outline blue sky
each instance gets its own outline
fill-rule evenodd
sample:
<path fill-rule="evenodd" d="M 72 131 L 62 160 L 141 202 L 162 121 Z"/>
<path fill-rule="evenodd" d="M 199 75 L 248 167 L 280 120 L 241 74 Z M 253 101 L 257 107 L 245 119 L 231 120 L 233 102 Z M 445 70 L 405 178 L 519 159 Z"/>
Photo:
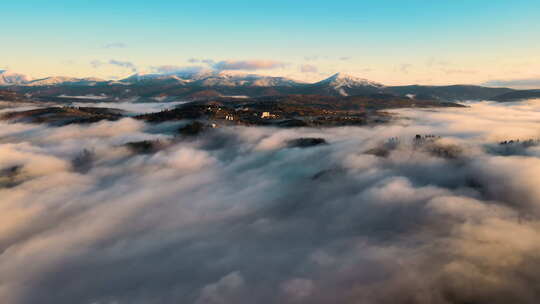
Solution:
<path fill-rule="evenodd" d="M 387 83 L 480 83 L 492 80 L 540 79 L 540 0 L 493 0 L 329 1 L 305 0 L 249 1 L 84 1 L 28 0 L 24 1 L 2 1 L 0 11 L 4 12 L 0 21 L 0 66 L 38 77 L 50 75 L 122 77 L 134 72 L 151 72 L 162 66 L 201 66 L 194 59 L 221 61 L 274 61 L 284 64 L 271 68 L 235 72 L 253 72 L 286 76 L 309 81 L 340 71 Z M 111 64 L 110 61 L 130 63 L 130 66 Z"/>

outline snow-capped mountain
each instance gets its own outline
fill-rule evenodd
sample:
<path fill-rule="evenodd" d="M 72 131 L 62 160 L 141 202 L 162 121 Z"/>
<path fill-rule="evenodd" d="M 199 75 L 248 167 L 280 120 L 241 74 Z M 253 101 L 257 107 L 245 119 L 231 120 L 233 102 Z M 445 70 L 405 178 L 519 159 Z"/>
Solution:
<path fill-rule="evenodd" d="M 334 91 L 338 94 L 344 96 L 366 94 L 382 93 L 386 87 L 382 84 L 365 79 L 353 76 L 340 73 L 336 73 L 330 77 L 314 84 L 313 86 L 317 87 L 326 88 L 327 90 Z"/>
<path fill-rule="evenodd" d="M 59 76 L 49 77 L 38 79 L 33 80 L 29 77 L 25 75 L 18 73 L 4 70 L 0 70 L 0 86 L 14 85 L 25 86 L 41 86 L 70 85 L 79 85 L 92 86 L 98 83 L 103 82 L 107 81 L 102 79 L 92 77 L 84 78 L 79 78 Z"/>
<path fill-rule="evenodd" d="M 219 86 L 234 87 L 238 86 L 259 87 L 291 87 L 300 84 L 300 83 L 288 78 L 257 75 L 253 74 L 229 74 L 224 72 L 197 79 L 197 84 L 204 86 L 209 86 L 214 87 Z"/>
<path fill-rule="evenodd" d="M 26 84 L 29 86 L 44 86 L 67 85 L 83 85 L 92 86 L 98 83 L 102 82 L 106 82 L 105 80 L 97 78 L 92 77 L 86 78 L 78 78 L 59 76 L 52 77 L 48 77 L 31 81 Z"/>
<path fill-rule="evenodd" d="M 28 76 L 10 71 L 6 70 L 0 70 L 0 86 L 15 85 L 19 85 L 28 83 L 31 80 Z"/>
<path fill-rule="evenodd" d="M 192 99 L 225 96 L 273 96 L 293 94 L 335 96 L 369 95 L 385 92 L 386 88 L 381 84 L 364 79 L 338 73 L 324 80 L 314 83 L 303 83 L 285 77 L 281 77 L 208 70 L 195 70 L 193 71 L 178 71 L 169 73 L 137 74 L 115 81 L 109 81 L 96 78 L 80 78 L 56 76 L 23 82 L 21 78 L 17 83 L 13 80 L 9 83 L 30 87 L 40 87 L 39 94 L 46 95 L 50 94 L 71 96 L 104 95 L 108 96 L 118 94 L 118 86 L 125 86 L 121 94 L 125 98 L 136 96 L 142 96 L 149 98 L 168 96 L 173 96 Z M 35 95 L 35 89 L 29 89 Z"/>
<path fill-rule="evenodd" d="M 332 86 L 337 89 L 342 87 L 351 88 L 361 86 L 367 86 L 379 88 L 383 88 L 385 86 L 382 84 L 365 79 L 341 73 L 336 73 L 330 77 L 318 83 L 325 83 Z"/>
<path fill-rule="evenodd" d="M 120 81 L 129 83 L 154 82 L 162 82 L 174 80 L 180 84 L 191 84 L 206 87 L 230 87 L 245 86 L 264 87 L 285 86 L 287 87 L 301 84 L 289 78 L 279 77 L 264 76 L 252 74 L 231 74 L 223 72 L 212 72 L 205 71 L 201 72 L 183 72 L 167 74 L 135 74 Z"/>
<path fill-rule="evenodd" d="M 303 83 L 284 77 L 279 77 L 207 70 L 183 71 L 163 74 L 136 74 L 121 80 L 105 80 L 97 78 L 51 77 L 33 80 L 21 74 L 0 70 L 0 86 L 16 86 L 18 92 L 27 93 L 37 97 L 80 96 L 112 96 L 125 99 L 142 97 L 153 100 L 195 99 L 232 96 L 247 96 L 251 97 L 266 96 L 300 95 L 341 96 L 363 96 L 376 98 L 397 96 L 406 97 L 414 96 L 414 100 L 441 100 L 445 101 L 462 100 L 481 100 L 493 98 L 505 93 L 514 92 L 506 88 L 491 88 L 467 85 L 437 86 L 401 86 L 387 87 L 382 84 L 365 79 L 340 73 L 335 74 L 323 80 L 313 83 Z"/>
<path fill-rule="evenodd" d="M 182 84 L 184 84 L 193 81 L 190 79 L 188 79 L 175 74 L 140 74 L 138 73 L 123 79 L 119 80 L 119 82 L 129 84 L 149 83 L 173 81 Z"/>
<path fill-rule="evenodd" d="M 147 83 L 149 82 L 170 81 L 174 81 L 185 84 L 206 78 L 215 75 L 216 73 L 212 71 L 208 70 L 188 70 L 184 71 L 178 71 L 167 73 L 137 73 L 118 81 L 125 83 L 130 83 L 135 84 L 143 82 Z"/>

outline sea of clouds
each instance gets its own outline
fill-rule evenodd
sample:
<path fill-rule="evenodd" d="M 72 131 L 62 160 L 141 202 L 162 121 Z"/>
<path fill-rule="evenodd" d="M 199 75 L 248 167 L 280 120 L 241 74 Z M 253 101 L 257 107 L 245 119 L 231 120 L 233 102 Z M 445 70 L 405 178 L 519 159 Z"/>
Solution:
<path fill-rule="evenodd" d="M 403 118 L 392 124 L 368 127 L 278 129 L 258 127 L 223 127 L 190 140 L 172 135 L 181 122 L 151 125 L 129 118 L 117 121 L 52 128 L 41 125 L 0 123 L 0 302 L 9 304 L 70 303 L 107 304 L 208 303 L 538 303 L 540 290 L 540 147 L 500 146 L 500 140 L 540 138 L 540 101 L 503 104 L 485 102 L 469 104 L 469 108 L 395 110 Z M 413 140 L 416 134 L 435 134 L 443 146 L 456 148 L 458 153 L 448 158 L 419 147 Z M 135 154 L 123 145 L 128 142 L 153 139 L 167 143 L 166 148 L 154 154 Z M 302 137 L 323 137 L 329 144 L 306 148 L 287 147 L 288 140 Z M 389 138 L 395 138 L 385 157 L 365 152 L 385 146 Z"/>

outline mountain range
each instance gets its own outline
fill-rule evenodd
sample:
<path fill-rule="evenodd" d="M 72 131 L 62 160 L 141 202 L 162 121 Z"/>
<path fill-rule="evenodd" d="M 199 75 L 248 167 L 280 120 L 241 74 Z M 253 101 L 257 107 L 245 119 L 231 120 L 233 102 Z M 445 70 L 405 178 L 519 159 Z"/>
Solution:
<path fill-rule="evenodd" d="M 338 73 L 326 79 L 313 83 L 300 82 L 284 77 L 276 77 L 251 74 L 230 74 L 223 72 L 182 72 L 166 74 L 136 74 L 121 80 L 107 80 L 96 78 L 51 77 L 33 80 L 23 74 L 0 70 L 0 85 L 12 91 L 43 99 L 70 96 L 85 97 L 98 97 L 105 100 L 117 100 L 136 97 L 163 101 L 177 99 L 195 99 L 232 96 L 243 97 L 277 96 L 298 94 L 305 95 L 338 96 L 366 96 L 389 95 L 421 100 L 458 101 L 473 100 L 488 100 L 507 101 L 540 97 L 540 90 L 516 90 L 508 88 L 495 88 L 471 85 L 427 86 L 422 85 L 390 86 L 346 74 Z"/>

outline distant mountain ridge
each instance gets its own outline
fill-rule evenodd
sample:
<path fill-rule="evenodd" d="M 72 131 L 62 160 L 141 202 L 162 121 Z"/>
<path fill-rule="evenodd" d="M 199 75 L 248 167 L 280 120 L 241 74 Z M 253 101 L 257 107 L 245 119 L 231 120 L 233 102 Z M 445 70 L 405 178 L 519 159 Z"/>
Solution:
<path fill-rule="evenodd" d="M 388 86 L 359 77 L 338 73 L 320 81 L 312 83 L 299 82 L 289 78 L 251 74 L 233 74 L 224 72 L 208 71 L 186 71 L 163 74 L 136 74 L 120 80 L 107 80 L 96 78 L 50 77 L 33 80 L 21 74 L 5 71 L 0 71 L 0 86 L 8 87 L 12 90 L 38 97 L 85 96 L 106 96 L 111 100 L 116 100 L 136 97 L 160 100 L 168 100 L 172 98 L 189 99 L 196 99 L 213 97 L 244 96 L 250 97 L 291 95 L 352 96 L 387 95 L 405 97 L 421 100 L 455 101 L 478 100 L 512 100 L 512 98 L 538 98 L 537 90 L 520 91 L 508 88 L 496 88 L 468 85 L 428 86 L 419 85 L 397 86 Z"/>
<path fill-rule="evenodd" d="M 495 88 L 470 85 L 459 85 L 437 86 L 410 85 L 408 86 L 399 86 L 389 87 L 389 91 L 392 93 L 403 96 L 413 96 L 416 98 L 427 99 L 434 98 L 442 100 L 458 101 L 473 100 L 480 100 L 493 99 L 500 95 L 516 91 L 509 88 Z"/>
<path fill-rule="evenodd" d="M 536 89 L 538 90 L 527 90 L 511 91 L 501 95 L 495 97 L 494 100 L 502 102 L 511 101 L 521 100 L 526 99 L 540 99 L 540 89 Z"/>
<path fill-rule="evenodd" d="M 303 83 L 284 77 L 264 76 L 253 74 L 230 74 L 222 72 L 177 72 L 179 73 L 159 74 L 136 74 L 121 80 L 118 82 L 134 84 L 155 83 L 161 81 L 175 81 L 181 85 L 194 85 L 211 87 L 226 86 L 256 86 L 260 87 L 283 86 L 291 86 L 300 85 Z"/>

